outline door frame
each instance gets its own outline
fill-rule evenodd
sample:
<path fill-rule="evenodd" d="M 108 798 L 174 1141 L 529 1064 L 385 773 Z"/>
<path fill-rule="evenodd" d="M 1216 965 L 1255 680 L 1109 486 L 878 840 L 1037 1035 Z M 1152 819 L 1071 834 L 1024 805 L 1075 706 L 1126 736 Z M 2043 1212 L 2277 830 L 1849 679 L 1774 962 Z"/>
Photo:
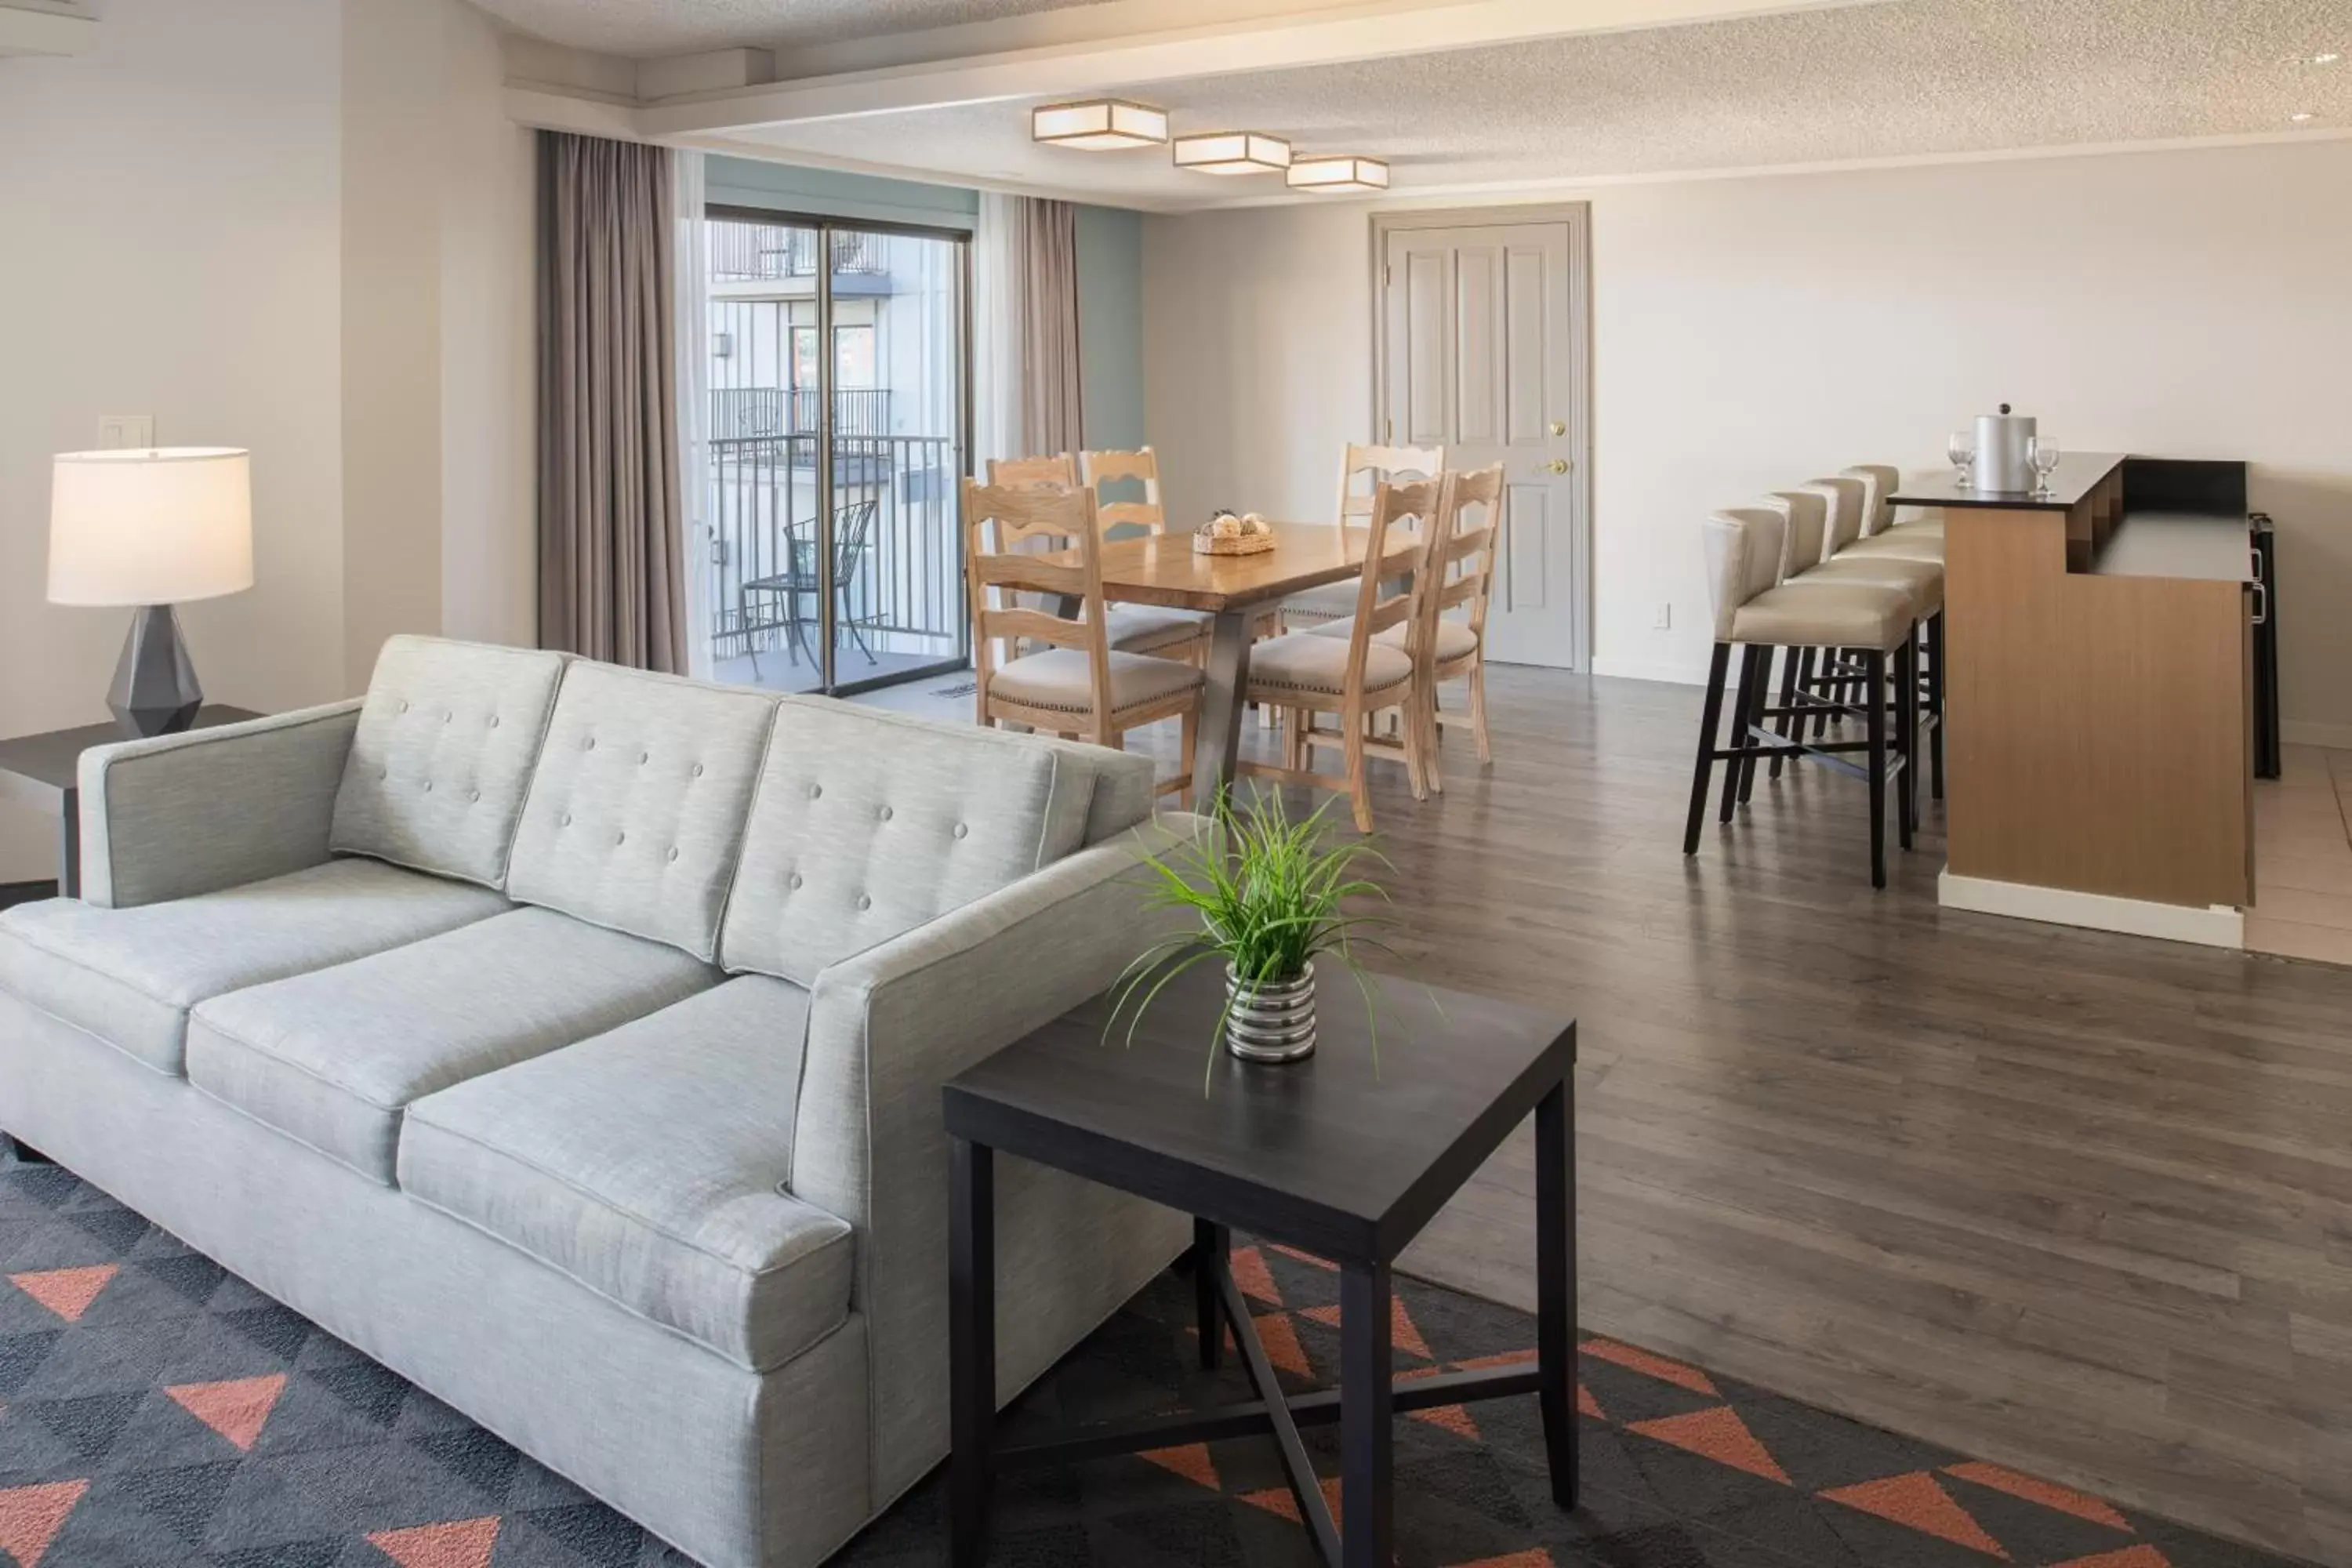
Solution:
<path fill-rule="evenodd" d="M 1570 357 L 1569 396 L 1573 471 L 1570 486 L 1570 569 L 1574 581 L 1571 672 L 1591 674 L 1595 593 L 1591 516 L 1593 487 L 1591 203 L 1573 202 L 1382 211 L 1371 214 L 1369 259 L 1373 352 L 1370 412 L 1371 431 L 1382 432 L 1389 383 L 1389 356 L 1386 266 L 1390 237 L 1393 233 L 1445 228 L 1565 224 L 1569 229 Z"/>
<path fill-rule="evenodd" d="M 955 246 L 957 301 L 956 393 L 959 481 L 973 476 L 972 268 L 973 233 L 968 229 L 909 222 L 836 216 L 793 208 L 750 205 L 738 202 L 705 202 L 703 217 L 808 228 L 815 233 L 821 263 L 816 272 L 818 406 L 824 447 L 818 465 L 817 530 L 818 581 L 830 584 L 833 566 L 833 466 L 830 450 L 835 348 L 831 337 L 833 323 L 831 239 L 835 231 L 877 234 L 945 241 Z M 813 694 L 845 698 L 961 670 L 971 665 L 970 616 L 959 618 L 956 653 L 902 672 L 845 682 L 835 679 L 835 597 L 829 589 L 819 595 L 819 682 Z M 959 584 L 967 569 L 960 488 L 950 508 L 953 530 L 953 551 Z"/>

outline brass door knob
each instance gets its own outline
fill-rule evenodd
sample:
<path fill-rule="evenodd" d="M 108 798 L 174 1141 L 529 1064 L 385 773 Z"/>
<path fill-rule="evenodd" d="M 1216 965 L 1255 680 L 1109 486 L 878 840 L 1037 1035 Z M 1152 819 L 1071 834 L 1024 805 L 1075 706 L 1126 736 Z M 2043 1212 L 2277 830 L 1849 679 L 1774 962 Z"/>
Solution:
<path fill-rule="evenodd" d="M 1543 469 L 1556 475 L 1563 475 L 1570 471 L 1570 465 L 1568 460 L 1556 458 L 1543 465 Z"/>
<path fill-rule="evenodd" d="M 1549 423 L 1549 433 L 1554 437 L 1564 437 L 1568 432 L 1568 426 L 1566 421 L 1555 420 Z"/>

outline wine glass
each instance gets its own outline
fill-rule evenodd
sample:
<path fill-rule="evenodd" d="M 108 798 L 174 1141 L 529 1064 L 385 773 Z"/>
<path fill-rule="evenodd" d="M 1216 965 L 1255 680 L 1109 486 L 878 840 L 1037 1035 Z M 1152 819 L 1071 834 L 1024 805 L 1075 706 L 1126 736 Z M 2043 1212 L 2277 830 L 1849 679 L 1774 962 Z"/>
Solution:
<path fill-rule="evenodd" d="M 1969 431 L 1954 431 L 1948 441 L 1948 456 L 1956 468 L 1955 483 L 1963 488 L 1969 485 L 1975 453 L 1973 437 Z"/>
<path fill-rule="evenodd" d="M 2029 440 L 2029 459 L 2039 479 L 2036 494 L 2042 496 L 2051 495 L 2051 478 L 2061 463 L 2063 453 L 2058 447 L 2037 435 Z"/>

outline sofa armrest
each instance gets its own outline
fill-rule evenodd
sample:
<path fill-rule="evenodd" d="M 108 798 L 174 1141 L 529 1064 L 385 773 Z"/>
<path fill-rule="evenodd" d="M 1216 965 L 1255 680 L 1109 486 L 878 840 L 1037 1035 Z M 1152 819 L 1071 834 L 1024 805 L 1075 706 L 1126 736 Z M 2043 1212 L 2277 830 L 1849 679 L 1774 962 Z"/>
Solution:
<path fill-rule="evenodd" d="M 127 908 L 179 899 L 289 873 L 326 860 L 334 804 L 362 703 L 353 700 L 236 724 L 90 749 L 79 761 L 83 899 L 102 907 Z"/>
<path fill-rule="evenodd" d="M 940 1090 L 949 1079 L 1110 986 L 1137 954 L 1181 923 L 1177 912 L 1154 909 L 1143 852 L 1163 853 L 1214 830 L 1205 818 L 1172 813 L 1023 878 L 1019 882 L 820 972 L 814 988 L 789 1184 L 794 1194 L 849 1220 L 859 1237 L 854 1302 L 868 1324 L 877 1491 L 886 1498 L 945 1452 L 949 1159 Z M 1191 1236 L 1189 1220 L 1056 1173 L 1000 1165 L 1001 1379 L 1009 1392 L 1034 1377 L 1175 1256 Z"/>

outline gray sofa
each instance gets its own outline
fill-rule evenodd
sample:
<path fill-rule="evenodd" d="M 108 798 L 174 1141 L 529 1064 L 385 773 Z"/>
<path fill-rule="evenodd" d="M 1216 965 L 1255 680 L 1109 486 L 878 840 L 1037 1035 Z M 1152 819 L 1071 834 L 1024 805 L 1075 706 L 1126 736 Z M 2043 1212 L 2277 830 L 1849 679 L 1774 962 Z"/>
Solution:
<path fill-rule="evenodd" d="M 1149 763 L 1109 751 L 626 671 L 551 654 L 400 637 L 387 645 L 364 700 L 89 752 L 81 765 L 85 895 L 0 914 L 0 1125 L 709 1565 L 815 1564 L 934 1465 L 947 1449 L 944 1079 L 1108 984 L 1154 931 L 1136 855 L 1204 830 L 1197 817 L 1152 816 Z M 1009 1398 L 1166 1265 L 1190 1239 L 1183 1217 L 1017 1163 L 999 1174 L 1000 1369 Z"/>

